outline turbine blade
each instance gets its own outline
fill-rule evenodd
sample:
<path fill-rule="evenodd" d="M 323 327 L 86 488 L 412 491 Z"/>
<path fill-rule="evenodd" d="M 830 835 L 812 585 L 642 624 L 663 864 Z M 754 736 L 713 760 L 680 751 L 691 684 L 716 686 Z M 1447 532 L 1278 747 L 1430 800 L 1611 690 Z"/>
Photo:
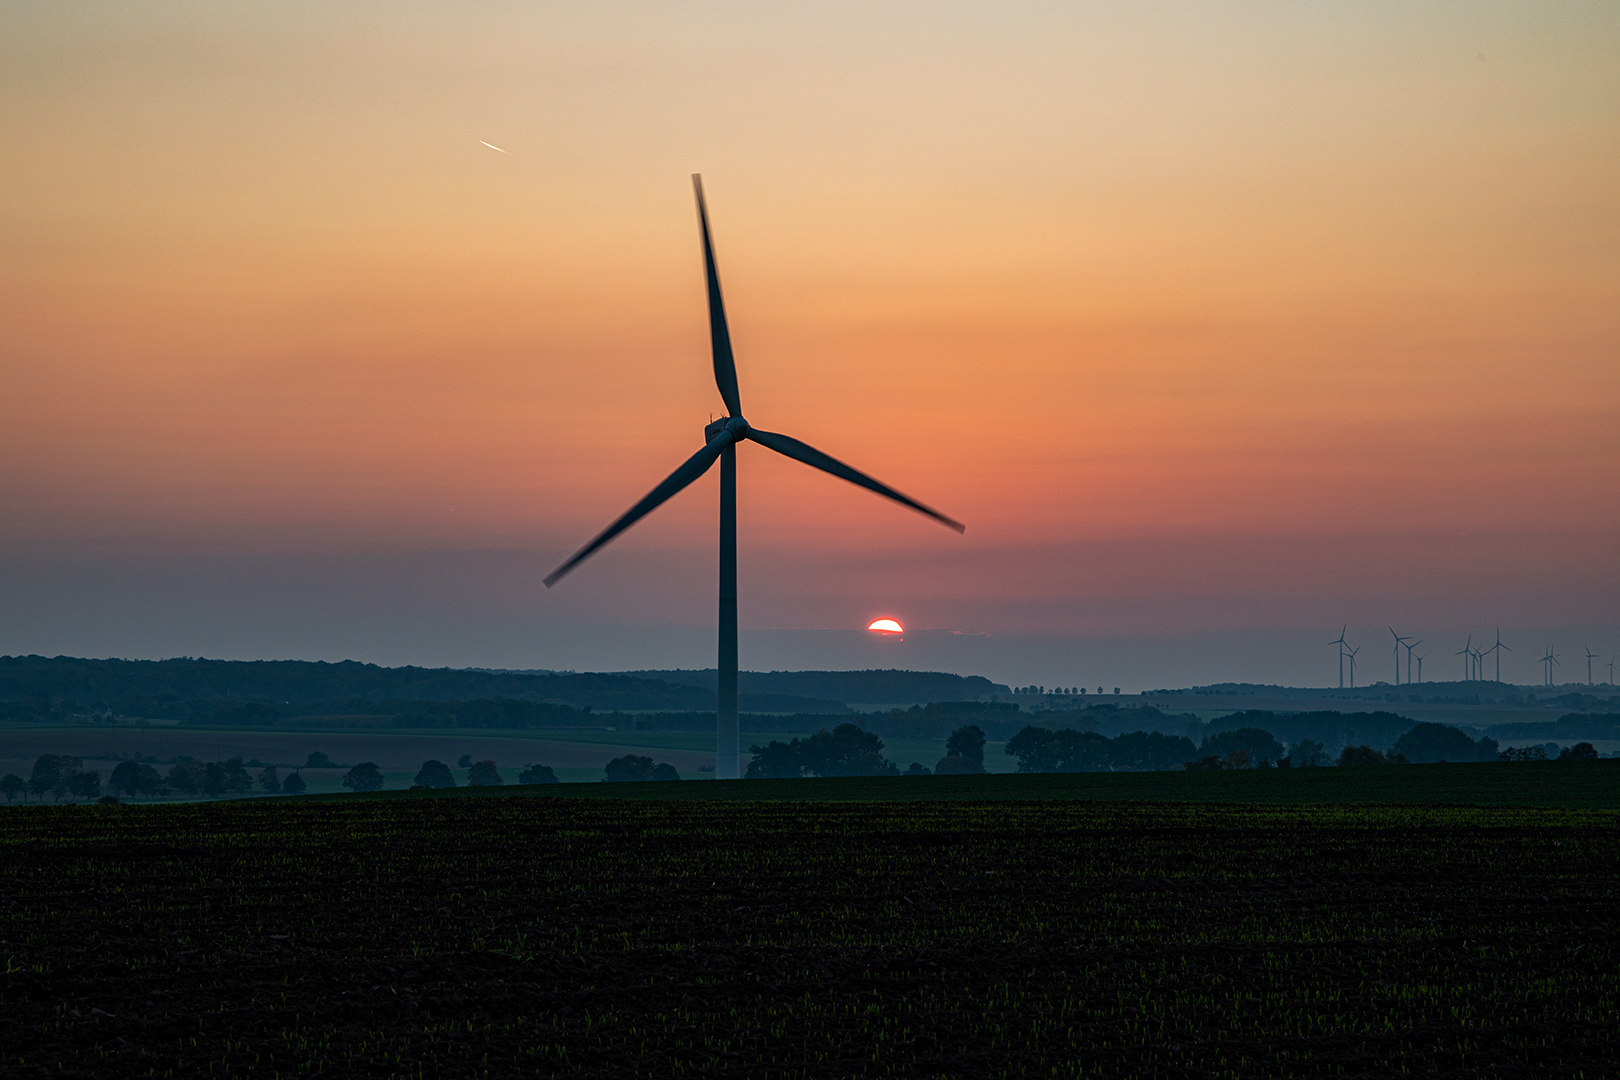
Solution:
<path fill-rule="evenodd" d="M 702 236 L 711 336 L 713 366 L 717 387 L 730 416 L 739 418 L 742 414 L 735 364 L 712 245 L 709 222 L 700 174 L 694 174 L 693 179 Z"/>
<path fill-rule="evenodd" d="M 734 434 L 728 430 L 721 430 L 714 439 L 685 462 L 647 495 L 611 524 L 543 580 L 548 589 L 580 563 L 636 522 L 700 477 L 713 465 L 725 447 L 734 441 Z"/>
<path fill-rule="evenodd" d="M 965 531 L 965 526 L 951 518 L 907 496 L 867 475 L 792 437 L 750 428 L 746 437 L 784 455 L 874 492 L 911 508 L 961 533 Z"/>

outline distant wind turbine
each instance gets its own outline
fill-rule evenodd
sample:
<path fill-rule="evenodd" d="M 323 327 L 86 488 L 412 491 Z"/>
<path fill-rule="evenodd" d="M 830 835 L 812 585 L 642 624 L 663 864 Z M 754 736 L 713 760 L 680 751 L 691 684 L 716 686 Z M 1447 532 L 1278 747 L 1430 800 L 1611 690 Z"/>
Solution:
<path fill-rule="evenodd" d="M 1355 683 L 1356 655 L 1361 647 L 1359 646 L 1347 651 L 1346 655 L 1350 662 L 1350 687 L 1354 689 Z"/>
<path fill-rule="evenodd" d="M 1391 633 L 1395 640 L 1393 649 L 1395 660 L 1395 673 L 1394 684 L 1398 686 L 1401 682 L 1400 675 L 1400 650 L 1404 642 L 1411 640 L 1409 637 L 1403 637 L 1397 634 L 1392 627 L 1389 627 Z"/>
<path fill-rule="evenodd" d="M 1594 685 L 1592 674 L 1592 661 L 1598 654 L 1592 653 L 1588 647 L 1583 644 L 1583 650 L 1585 650 L 1588 669 L 1588 682 L 1589 686 Z"/>
<path fill-rule="evenodd" d="M 1511 648 L 1503 644 L 1500 639 L 1500 632 L 1499 627 L 1496 630 L 1496 640 L 1494 645 L 1490 649 L 1484 650 L 1485 654 L 1495 653 L 1495 681 L 1499 683 L 1501 681 L 1500 672 L 1500 651 L 1513 651 Z"/>
<path fill-rule="evenodd" d="M 1422 665 L 1424 658 L 1421 654 L 1416 657 L 1418 668 L 1418 683 L 1422 684 L 1423 680 L 1422 671 Z"/>
<path fill-rule="evenodd" d="M 1345 650 L 1347 647 L 1345 636 L 1347 629 L 1347 624 L 1344 624 L 1339 638 L 1328 644 L 1335 644 L 1339 646 L 1339 688 L 1344 688 L 1344 664 Z"/>
<path fill-rule="evenodd" d="M 1609 672 L 1609 685 L 1614 685 L 1614 671 L 1616 664 L 1616 657 L 1612 653 L 1611 660 L 1607 665 Z"/>
<path fill-rule="evenodd" d="M 1413 650 L 1417 645 L 1422 644 L 1422 638 L 1405 644 L 1407 652 L 1407 682 L 1409 686 L 1412 679 L 1411 667 L 1412 669 Z"/>
<path fill-rule="evenodd" d="M 1544 685 L 1549 688 L 1553 686 L 1552 666 L 1556 665 L 1561 666 L 1553 646 L 1549 645 L 1547 652 L 1540 661 L 1544 666 Z"/>
<path fill-rule="evenodd" d="M 964 525 L 795 438 L 755 428 L 743 417 L 734 358 L 713 249 L 701 177 L 694 174 L 693 180 L 703 246 L 714 377 L 728 414 L 704 428 L 705 446 L 543 580 L 548 589 L 592 554 L 720 462 L 719 606 L 716 779 L 737 779 L 740 771 L 740 740 L 738 706 L 738 657 L 735 452 L 737 444 L 749 440 L 902 504 L 961 533 Z"/>
<path fill-rule="evenodd" d="M 1464 681 L 1470 681 L 1472 666 L 1472 656 L 1471 635 L 1469 635 L 1464 649 L 1453 655 L 1465 656 L 1465 677 Z"/>

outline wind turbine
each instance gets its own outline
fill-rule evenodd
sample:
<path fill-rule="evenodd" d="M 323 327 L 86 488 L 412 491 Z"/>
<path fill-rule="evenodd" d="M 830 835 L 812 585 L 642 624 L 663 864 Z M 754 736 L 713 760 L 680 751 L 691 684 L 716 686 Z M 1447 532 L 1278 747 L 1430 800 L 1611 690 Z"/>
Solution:
<path fill-rule="evenodd" d="M 1391 626 L 1390 631 L 1395 640 L 1393 652 L 1395 657 L 1395 677 L 1394 682 L 1396 686 L 1400 685 L 1400 664 L 1399 653 L 1403 643 L 1412 639 L 1407 637 L 1403 637 L 1395 633 Z"/>
<path fill-rule="evenodd" d="M 1345 638 L 1345 634 L 1347 630 L 1347 624 L 1344 624 L 1340 637 L 1329 644 L 1337 644 L 1339 647 L 1339 688 L 1344 689 L 1344 657 L 1347 644 Z"/>
<path fill-rule="evenodd" d="M 1612 653 L 1611 660 L 1607 665 L 1609 672 L 1609 685 L 1613 686 L 1614 682 L 1615 657 Z"/>
<path fill-rule="evenodd" d="M 1465 677 L 1464 681 L 1470 681 L 1472 662 L 1471 633 L 1465 644 L 1465 649 L 1453 655 L 1461 655 L 1465 657 Z"/>
<path fill-rule="evenodd" d="M 1423 681 L 1422 670 L 1422 665 L 1424 658 L 1421 654 L 1416 657 L 1418 666 L 1418 681 L 1421 685 Z"/>
<path fill-rule="evenodd" d="M 1593 685 L 1591 666 L 1593 658 L 1598 655 L 1590 651 L 1589 647 L 1583 645 L 1583 650 L 1585 650 L 1588 669 L 1588 682 L 1589 686 Z"/>
<path fill-rule="evenodd" d="M 876 493 L 926 515 L 960 533 L 966 528 L 956 521 L 797 439 L 752 427 L 742 414 L 736 369 L 723 303 L 700 174 L 693 177 L 701 233 L 706 279 L 713 369 L 717 387 L 729 414 L 704 428 L 705 445 L 644 497 L 543 580 L 548 589 L 604 545 L 720 463 L 719 610 L 717 681 L 717 779 L 737 779 L 740 771 L 740 738 L 738 708 L 738 645 L 736 551 L 736 445 L 748 440 Z"/>
<path fill-rule="evenodd" d="M 1356 655 L 1361 647 L 1361 645 L 1353 649 L 1349 649 L 1345 654 L 1350 661 L 1350 687 L 1354 689 L 1355 681 Z"/>
<path fill-rule="evenodd" d="M 1485 654 L 1484 650 L 1476 648 L 1473 652 L 1474 661 L 1475 679 L 1478 681 L 1483 681 L 1483 658 Z"/>
<path fill-rule="evenodd" d="M 1540 662 L 1543 663 L 1545 672 L 1544 681 L 1544 685 L 1549 688 L 1553 686 L 1552 675 L 1552 668 L 1555 664 L 1561 666 L 1552 646 L 1550 644 L 1546 653 Z"/>
<path fill-rule="evenodd" d="M 1488 650 L 1484 650 L 1485 653 L 1495 653 L 1495 681 L 1500 682 L 1500 651 L 1514 651 L 1509 647 L 1505 646 L 1500 640 L 1499 626 L 1496 631 L 1496 641 L 1492 648 Z"/>
<path fill-rule="evenodd" d="M 1413 655 L 1413 650 L 1417 645 L 1422 644 L 1422 639 L 1415 640 L 1404 645 L 1407 651 L 1407 684 L 1410 685 L 1412 681 L 1412 675 L 1411 671 Z"/>

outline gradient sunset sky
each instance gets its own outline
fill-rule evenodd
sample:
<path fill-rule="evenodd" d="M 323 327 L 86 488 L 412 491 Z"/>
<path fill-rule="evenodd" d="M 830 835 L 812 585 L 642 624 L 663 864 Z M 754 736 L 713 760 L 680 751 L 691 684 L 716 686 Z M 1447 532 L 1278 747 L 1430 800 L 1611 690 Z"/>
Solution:
<path fill-rule="evenodd" d="M 1501 625 L 1516 682 L 1538 681 L 1540 650 L 1614 652 L 1620 645 L 1620 14 L 1615 4 L 216 4 L 11 4 L 0 39 L 0 653 L 311 658 L 600 670 L 713 663 L 717 479 L 710 475 L 549 592 L 538 579 L 694 451 L 720 403 L 711 374 L 691 172 L 704 173 L 748 418 L 808 441 L 968 523 L 965 537 L 753 445 L 740 452 L 742 661 L 746 667 L 943 666 L 1015 682 L 1164 686 L 1228 678 L 1327 684 L 1340 624 L 1372 643 L 1390 622 L 1445 655 Z M 857 629 L 882 615 L 923 633 L 876 645 Z M 1361 681 L 1390 675 L 1364 657 Z"/>

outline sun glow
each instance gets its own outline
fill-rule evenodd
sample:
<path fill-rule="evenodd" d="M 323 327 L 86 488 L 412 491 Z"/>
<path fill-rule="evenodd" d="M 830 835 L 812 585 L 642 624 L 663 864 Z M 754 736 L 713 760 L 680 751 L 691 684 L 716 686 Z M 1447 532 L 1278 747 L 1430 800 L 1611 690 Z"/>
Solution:
<path fill-rule="evenodd" d="M 867 629 L 876 632 L 890 634 L 897 634 L 905 632 L 902 626 L 897 620 L 889 618 L 880 618 L 870 623 Z"/>

